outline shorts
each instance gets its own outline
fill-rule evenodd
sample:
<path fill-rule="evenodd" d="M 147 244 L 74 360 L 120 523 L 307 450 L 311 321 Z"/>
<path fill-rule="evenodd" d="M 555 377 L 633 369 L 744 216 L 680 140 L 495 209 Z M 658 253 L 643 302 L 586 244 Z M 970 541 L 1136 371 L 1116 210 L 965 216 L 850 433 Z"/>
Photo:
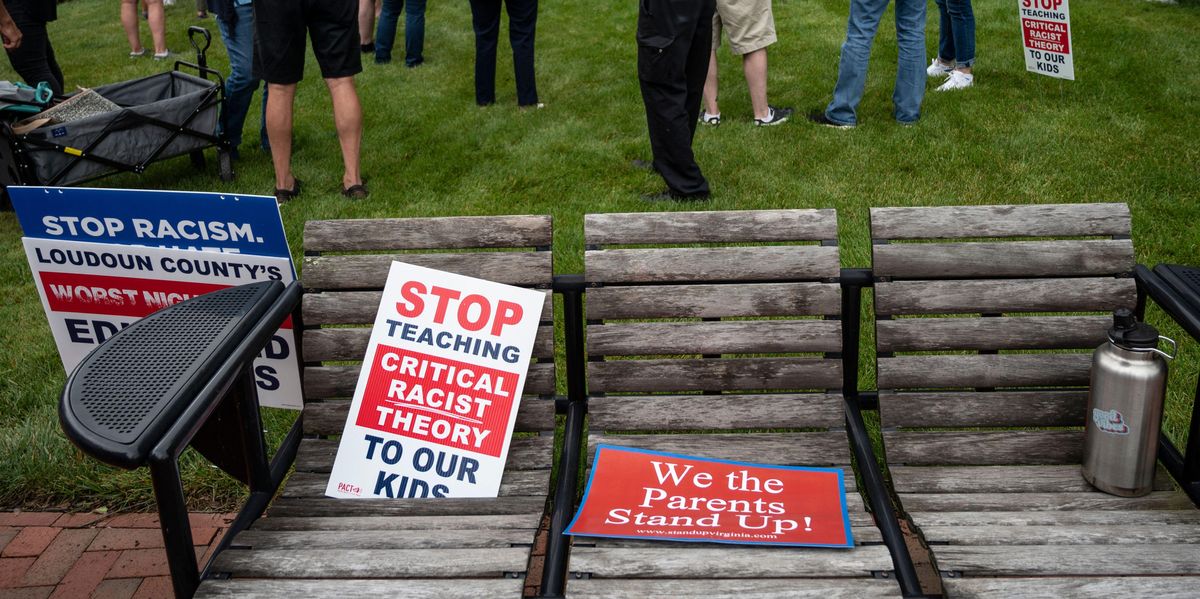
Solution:
<path fill-rule="evenodd" d="M 743 55 L 767 47 L 777 41 L 772 11 L 771 0 L 718 0 L 716 10 L 713 17 L 713 41 L 712 46 L 714 51 L 721 46 L 720 38 L 723 25 L 727 31 L 732 54 Z"/>
<path fill-rule="evenodd" d="M 302 80 L 305 58 L 306 34 L 312 38 L 313 50 L 323 77 L 328 79 L 352 76 L 362 71 L 357 18 L 358 0 L 255 0 L 253 4 L 255 28 L 254 75 L 270 83 L 279 84 L 293 84 Z"/>

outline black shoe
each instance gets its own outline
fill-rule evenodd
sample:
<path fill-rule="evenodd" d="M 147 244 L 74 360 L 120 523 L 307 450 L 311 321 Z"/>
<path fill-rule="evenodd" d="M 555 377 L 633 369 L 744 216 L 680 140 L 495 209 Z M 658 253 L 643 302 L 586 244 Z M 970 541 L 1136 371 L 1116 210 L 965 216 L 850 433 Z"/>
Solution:
<path fill-rule="evenodd" d="M 370 42 L 372 43 L 360 44 L 361 53 L 366 54 L 375 52 L 375 46 L 374 42 Z"/>
<path fill-rule="evenodd" d="M 369 194 L 368 190 L 364 181 L 364 183 L 357 184 L 343 189 L 341 193 L 346 198 L 354 200 L 359 200 L 367 198 Z"/>
<path fill-rule="evenodd" d="M 781 124 L 786 121 L 794 113 L 794 109 L 790 108 L 779 108 L 769 105 L 769 114 L 767 119 L 754 119 L 755 126 L 771 126 Z"/>
<path fill-rule="evenodd" d="M 846 124 L 835 122 L 828 118 L 824 111 L 815 111 L 810 113 L 807 117 L 810 122 L 828 127 L 842 129 L 850 129 L 856 126 L 853 124 Z"/>
<path fill-rule="evenodd" d="M 706 192 L 694 194 L 681 194 L 670 190 L 666 190 L 661 192 L 655 193 L 643 194 L 642 199 L 649 202 L 674 201 L 680 202 L 705 201 L 710 199 L 710 194 Z"/>
<path fill-rule="evenodd" d="M 294 178 L 294 182 L 291 189 L 284 189 L 276 188 L 274 194 L 278 204 L 283 204 L 297 197 L 301 194 L 301 180 Z"/>

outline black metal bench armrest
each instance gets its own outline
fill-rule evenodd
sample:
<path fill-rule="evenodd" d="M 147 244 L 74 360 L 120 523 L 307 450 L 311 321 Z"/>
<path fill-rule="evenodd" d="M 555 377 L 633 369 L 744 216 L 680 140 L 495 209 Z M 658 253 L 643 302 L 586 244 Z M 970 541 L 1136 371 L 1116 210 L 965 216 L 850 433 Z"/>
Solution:
<path fill-rule="evenodd" d="M 91 352 L 69 377 L 60 402 L 60 419 L 67 436 L 89 455 L 118 467 L 134 469 L 147 464 L 155 447 L 176 446 L 170 453 L 181 451 L 237 375 L 239 366 L 256 354 L 288 315 L 294 302 L 279 301 L 286 291 L 281 282 L 269 281 L 224 289 L 176 304 L 134 323 Z M 287 291 L 299 296 L 299 287 Z"/>

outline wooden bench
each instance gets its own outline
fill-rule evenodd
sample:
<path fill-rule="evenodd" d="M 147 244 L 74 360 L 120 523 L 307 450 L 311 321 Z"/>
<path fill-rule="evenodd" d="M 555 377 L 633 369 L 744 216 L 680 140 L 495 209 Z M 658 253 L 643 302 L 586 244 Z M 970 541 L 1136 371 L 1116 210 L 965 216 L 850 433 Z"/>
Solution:
<path fill-rule="evenodd" d="M 302 417 L 305 434 L 295 462 L 295 472 L 265 517 L 237 536 L 211 569 L 229 578 L 203 582 L 198 597 L 280 597 L 380 596 L 389 597 L 521 597 L 526 585 L 540 582 L 541 556 L 531 555 L 539 530 L 545 530 L 550 473 L 554 455 L 555 389 L 553 303 L 548 296 L 531 364 L 499 499 L 335 500 L 323 495 L 368 338 L 392 259 L 509 284 L 544 289 L 549 297 L 552 281 L 551 218 L 543 216 L 505 216 L 308 222 L 305 232 L 303 340 L 305 406 Z"/>
<path fill-rule="evenodd" d="M 735 597 L 867 597 L 900 595 L 896 581 L 882 578 L 893 570 L 893 561 L 855 485 L 843 398 L 841 302 L 836 216 L 834 210 L 782 210 L 772 211 L 618 214 L 593 214 L 585 217 L 589 415 L 589 463 L 598 442 L 723 459 L 790 465 L 845 467 L 851 521 L 857 546 L 850 550 L 742 546 L 577 537 L 570 552 L 569 597 Z"/>
<path fill-rule="evenodd" d="M 899 503 L 928 541 L 949 596 L 1017 596 L 1196 595 L 1200 585 L 1200 512 L 1162 471 L 1154 492 L 1142 498 L 1118 498 L 1093 490 L 1079 474 L 1092 349 L 1104 341 L 1115 307 L 1135 308 L 1134 257 L 1129 209 L 1122 204 L 885 208 L 871 209 L 879 400 L 885 452 Z"/>

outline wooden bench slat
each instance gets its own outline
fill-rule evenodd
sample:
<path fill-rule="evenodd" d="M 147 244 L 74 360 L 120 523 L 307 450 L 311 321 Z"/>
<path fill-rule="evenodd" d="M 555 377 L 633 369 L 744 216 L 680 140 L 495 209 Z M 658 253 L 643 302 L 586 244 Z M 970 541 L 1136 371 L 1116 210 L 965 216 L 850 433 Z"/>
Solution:
<path fill-rule="evenodd" d="M 593 392 L 671 392 L 713 390 L 771 390 L 840 389 L 842 385 L 842 370 L 840 360 L 817 358 L 743 358 L 718 360 L 690 359 L 620 360 L 588 363 L 589 390 Z"/>
<path fill-rule="evenodd" d="M 326 329 L 310 329 L 303 332 L 303 351 L 305 362 L 333 361 L 361 361 L 364 356 L 371 332 L 370 328 L 328 328 Z M 554 359 L 554 327 L 550 325 L 538 327 L 531 357 L 545 359 Z"/>
<path fill-rule="evenodd" d="M 1079 465 L 1041 465 L 1037 466 L 961 466 L 927 467 L 891 466 L 890 471 L 894 487 L 898 493 L 976 493 L 1067 492 L 1096 493 L 1096 489 L 1083 479 Z M 1174 484 L 1165 469 L 1159 466 L 1153 489 L 1165 491 L 1174 489 Z"/>
<path fill-rule="evenodd" d="M 392 261 L 401 261 L 409 264 L 512 285 L 536 286 L 540 285 L 549 286 L 552 281 L 551 251 L 535 252 L 486 252 L 462 253 L 357 255 L 310 256 L 304 258 L 303 283 L 306 289 L 354 289 L 358 290 L 383 289 Z"/>
<path fill-rule="evenodd" d="M 546 496 L 549 492 L 550 470 L 507 470 L 503 474 L 499 490 L 499 496 Z M 295 472 L 289 479 L 286 486 L 282 492 L 282 496 L 294 498 L 324 498 L 329 475 L 325 473 Z"/>
<path fill-rule="evenodd" d="M 303 371 L 304 390 L 306 398 L 317 399 L 340 398 L 348 398 L 353 395 L 361 368 L 358 364 L 344 366 L 308 366 Z M 555 365 L 551 362 L 530 364 L 523 393 L 534 395 L 552 395 L 556 392 Z"/>
<path fill-rule="evenodd" d="M 1128 576 L 1200 574 L 1200 545 L 1173 544 L 1147 545 L 1133 547 L 1118 545 L 1028 545 L 999 547 L 977 546 L 944 546 L 937 549 L 939 569 L 959 571 L 969 576 L 1019 576 L 1024 575 L 1047 576 L 1098 576 L 1113 575 Z"/>
<path fill-rule="evenodd" d="M 302 313 L 305 327 L 311 327 L 322 325 L 373 325 L 382 297 L 382 290 L 376 291 L 351 291 L 305 292 L 302 302 Z M 546 296 L 540 318 L 546 324 L 553 320 L 553 309 L 552 290 L 542 290 Z"/>
<path fill-rule="evenodd" d="M 949 596 L 968 598 L 1001 597 L 1042 597 L 1046 598 L 1075 597 L 1152 597 L 1160 599 L 1190 599 L 1195 596 L 1196 586 L 1200 582 L 1197 578 L 1188 576 L 1147 576 L 1105 577 L 1088 576 L 1076 578 L 1057 578 L 1045 577 L 1023 578 L 1012 577 L 1000 578 L 943 578 L 943 584 Z"/>
<path fill-rule="evenodd" d="M 845 426 L 845 413 L 841 394 L 803 394 L 642 396 L 635 397 L 621 396 L 592 397 L 589 402 L 589 422 L 591 427 L 602 430 L 706 430 L 772 428 L 827 428 Z"/>
<path fill-rule="evenodd" d="M 425 549 L 403 550 L 361 550 L 316 548 L 301 550 L 226 551 L 219 554 L 214 563 L 213 571 L 232 573 L 234 577 L 279 578 L 403 578 L 408 577 L 431 578 L 503 578 L 507 572 L 525 572 L 529 554 L 529 547 L 510 548 Z"/>
<path fill-rule="evenodd" d="M 1061 525 L 1029 527 L 957 526 L 922 526 L 922 533 L 927 541 L 938 544 L 985 546 L 1020 545 L 1126 545 L 1159 544 L 1200 544 L 1200 527 L 1194 526 L 1159 525 L 1130 525 L 1119 519 L 1121 525 Z"/>
<path fill-rule="evenodd" d="M 919 512 L 910 510 L 909 514 L 919 526 L 957 526 L 986 525 L 994 528 L 1007 527 L 1094 525 L 1112 525 L 1115 514 L 1110 510 L 1027 511 L 952 512 Z M 1200 524 L 1200 511 L 1189 505 L 1188 507 L 1176 510 L 1129 510 L 1119 515 L 1124 523 L 1132 525 L 1145 525 L 1162 524 L 1191 526 Z"/>
<path fill-rule="evenodd" d="M 1024 465 L 1047 464 L 1080 464 L 1082 458 L 1083 430 L 1008 431 L 926 432 L 884 430 L 883 436 L 889 464 L 926 465 Z"/>
<path fill-rule="evenodd" d="M 914 388 L 991 387 L 1085 386 L 1089 384 L 1092 355 L 1088 353 L 1057 354 L 1053 353 L 1009 354 L 906 356 L 878 359 L 878 384 L 881 389 Z"/>
<path fill-rule="evenodd" d="M 644 323 L 592 325 L 587 327 L 587 351 L 593 356 L 669 355 L 674 354 L 750 354 L 841 351 L 841 321 L 811 320 L 769 320 L 759 321 Z"/>
<path fill-rule="evenodd" d="M 1123 203 L 1105 203 L 1101 204 L 1060 204 L 870 208 L 871 235 L 875 239 L 902 239 L 1020 237 L 1128 236 L 1131 232 L 1131 217 L 1129 207 Z"/>
<path fill-rule="evenodd" d="M 537 437 L 517 437 L 512 439 L 505 467 L 506 470 L 531 470 L 548 469 L 552 468 L 553 448 L 553 439 L 549 436 L 539 436 Z M 303 439 L 300 444 L 295 462 L 295 471 L 302 472 L 330 473 L 339 442 L 340 441 L 328 439 Z"/>
<path fill-rule="evenodd" d="M 535 541 L 536 529 L 494 529 L 490 530 L 437 530 L 400 532 L 385 530 L 330 531 L 267 531 L 249 530 L 239 533 L 232 543 L 230 549 L 276 550 L 281 549 L 364 549 L 368 550 L 407 549 L 439 549 L 495 547 L 508 548 L 514 545 L 530 545 Z"/>
<path fill-rule="evenodd" d="M 749 283 L 741 285 L 699 284 L 628 287 L 610 286 L 588 289 L 587 294 L 587 319 L 691 318 L 799 316 L 839 315 L 841 308 L 840 287 L 832 283 L 800 282 L 796 283 Z"/>
<path fill-rule="evenodd" d="M 875 307 L 878 315 L 1044 312 L 1109 312 L 1122 307 L 1132 309 L 1136 302 L 1136 285 L 1132 278 L 1080 278 L 1076 279 L 1038 279 L 880 282 L 875 285 Z"/>
<path fill-rule="evenodd" d="M 844 432 L 806 432 L 800 433 L 708 434 L 615 435 L 611 434 L 598 434 L 589 436 L 587 463 L 591 464 L 598 444 L 605 444 L 710 458 L 757 463 L 768 462 L 779 465 L 846 466 L 845 476 L 854 476 L 848 467 L 850 460 L 849 442 Z"/>
<path fill-rule="evenodd" d="M 838 247 L 808 245 L 710 248 L 624 249 L 585 251 L 585 279 L 591 283 L 641 283 L 695 281 L 758 281 L 781 280 L 816 280 L 837 278 L 840 272 Z"/>
<path fill-rule="evenodd" d="M 426 499 L 356 499 L 310 498 L 298 499 L 282 497 L 272 503 L 268 513 L 268 517 L 307 518 L 348 517 L 388 517 L 392 518 L 500 515 L 520 515 L 543 509 L 546 504 L 546 497 L 522 496 L 468 499 L 440 499 L 433 501 Z"/>
<path fill-rule="evenodd" d="M 342 434 L 349 409 L 350 400 L 324 400 L 305 402 L 303 426 L 305 434 L 328 435 Z M 515 428 L 515 432 L 535 432 L 554 431 L 556 426 L 554 401 L 532 396 L 527 396 L 522 398 L 519 408 Z"/>
<path fill-rule="evenodd" d="M 362 516 L 322 517 L 263 517 L 254 522 L 252 530 L 263 531 L 347 531 L 364 530 L 387 531 L 459 530 L 470 531 L 508 529 L 532 529 L 537 527 L 543 516 L 540 505 L 535 512 L 511 514 L 434 516 L 382 517 Z"/>
<path fill-rule="evenodd" d="M 508 215 L 502 216 L 472 216 L 411 218 L 315 220 L 305 222 L 304 247 L 306 251 L 326 252 L 333 251 L 492 248 L 515 248 L 549 246 L 552 240 L 552 217 L 544 215 Z"/>
<path fill-rule="evenodd" d="M 1124 511 L 1149 510 L 1178 510 L 1193 507 L 1187 495 L 1173 491 L 1154 491 L 1147 495 L 1135 498 L 1123 498 L 1100 493 L 990 493 L 900 494 L 900 499 L 906 511 L 915 512 L 943 510 L 957 512 L 976 512 L 1025 510 L 1032 511 L 1096 510 Z M 1120 516 L 1114 515 L 1119 523 Z"/>
<path fill-rule="evenodd" d="M 672 546 L 673 547 L 614 549 L 575 547 L 571 553 L 570 571 L 590 573 L 593 578 L 754 578 L 787 576 L 798 577 L 866 577 L 877 571 L 890 571 L 893 566 L 888 550 L 883 546 L 867 546 L 835 551 L 805 548 L 727 546 L 719 548 Z"/>
<path fill-rule="evenodd" d="M 717 243 L 775 242 L 794 241 L 817 241 L 837 238 L 837 218 L 835 209 L 791 209 L 787 210 L 760 210 L 679 212 L 585 214 L 584 219 L 585 244 L 590 245 Z"/>
<path fill-rule="evenodd" d="M 741 599 L 745 597 L 760 599 L 870 599 L 900 596 L 899 586 L 893 580 L 875 579 L 800 579 L 777 578 L 752 580 L 741 579 L 729 580 L 716 579 L 694 580 L 571 579 L 567 584 L 570 597 L 584 599 L 643 599 L 647 597 L 668 597 L 680 599 Z"/>
<path fill-rule="evenodd" d="M 992 277 L 1070 277 L 1115 275 L 1132 272 L 1135 263 L 1133 241 L 1125 240 L 1086 240 L 1010 242 L 890 244 L 873 246 L 873 268 L 875 275 L 903 279 L 946 279 Z"/>
<path fill-rule="evenodd" d="M 354 579 L 309 580 L 297 579 L 211 579 L 203 581 L 196 595 L 197 598 L 262 599 L 277 599 L 281 597 L 353 597 L 367 599 L 393 599 L 397 597 L 408 599 L 477 599 L 481 597 L 511 597 L 515 599 L 521 598 L 525 582 L 523 578 L 515 579 L 444 579 L 440 580 Z"/>
<path fill-rule="evenodd" d="M 972 391 L 880 392 L 880 419 L 885 427 L 973 427 L 1064 426 L 1080 426 L 1084 425 L 1088 393 L 1086 389 L 1073 390 L 1011 391 L 977 392 Z"/>
<path fill-rule="evenodd" d="M 1027 316 L 1023 317 L 957 318 L 906 318 L 876 321 L 877 347 L 880 352 L 970 350 L 1071 349 L 1093 348 L 1106 341 L 1108 328 L 1112 326 L 1112 318 L 1107 316 Z"/>

